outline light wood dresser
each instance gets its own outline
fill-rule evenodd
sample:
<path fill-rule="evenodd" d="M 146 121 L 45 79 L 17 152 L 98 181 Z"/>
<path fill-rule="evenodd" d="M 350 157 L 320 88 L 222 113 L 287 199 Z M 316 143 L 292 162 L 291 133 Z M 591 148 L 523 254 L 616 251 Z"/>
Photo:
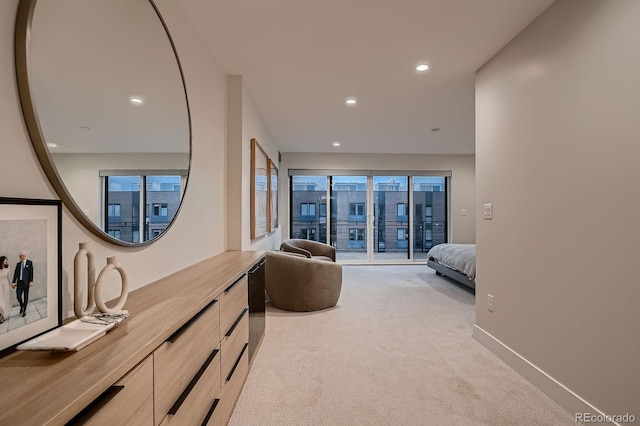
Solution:
<path fill-rule="evenodd" d="M 130 293 L 126 306 L 130 316 L 105 336 L 77 352 L 15 352 L 0 360 L 0 380 L 2 391 L 0 402 L 0 425 L 62 425 L 67 424 L 108 425 L 224 425 L 228 422 L 249 370 L 249 329 L 247 272 L 265 256 L 263 252 L 228 251 L 193 265 Z"/>

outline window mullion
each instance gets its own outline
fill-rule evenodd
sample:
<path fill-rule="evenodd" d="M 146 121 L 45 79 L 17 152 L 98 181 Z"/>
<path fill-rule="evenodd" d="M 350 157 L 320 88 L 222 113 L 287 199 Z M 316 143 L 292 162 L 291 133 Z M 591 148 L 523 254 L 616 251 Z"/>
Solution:
<path fill-rule="evenodd" d="M 141 178 L 140 201 L 140 209 L 139 214 L 140 216 L 138 229 L 140 234 L 141 238 L 145 241 L 149 240 L 149 236 L 146 231 L 148 227 L 147 220 L 148 220 L 147 215 L 146 200 L 147 202 L 147 176 L 142 174 Z"/>

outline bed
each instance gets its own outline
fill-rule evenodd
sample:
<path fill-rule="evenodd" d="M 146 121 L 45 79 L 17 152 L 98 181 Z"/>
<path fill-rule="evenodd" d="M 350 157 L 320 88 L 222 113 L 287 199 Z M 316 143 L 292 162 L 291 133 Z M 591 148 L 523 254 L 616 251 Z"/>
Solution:
<path fill-rule="evenodd" d="M 436 245 L 430 249 L 427 255 L 427 265 L 431 268 L 435 270 L 437 275 L 443 275 L 452 279 L 457 282 L 469 287 L 475 289 L 476 257 L 476 244 L 449 244 L 445 243 Z"/>

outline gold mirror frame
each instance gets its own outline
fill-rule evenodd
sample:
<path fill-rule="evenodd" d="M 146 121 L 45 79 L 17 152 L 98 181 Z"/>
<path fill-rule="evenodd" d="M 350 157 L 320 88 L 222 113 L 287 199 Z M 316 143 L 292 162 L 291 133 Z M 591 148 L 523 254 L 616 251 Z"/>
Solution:
<path fill-rule="evenodd" d="M 47 146 L 35 105 L 33 94 L 30 88 L 29 80 L 30 58 L 29 59 L 30 49 L 31 30 L 34 11 L 38 0 L 20 0 L 16 20 L 14 41 L 16 76 L 19 96 L 26 127 L 38 159 L 49 181 L 66 207 L 81 224 L 99 238 L 115 245 L 126 247 L 141 247 L 149 245 L 163 236 L 172 226 L 180 212 L 188 186 L 191 165 L 192 147 L 192 134 L 190 110 L 183 70 L 175 45 L 166 24 L 153 0 L 147 0 L 156 14 L 167 36 L 177 63 L 185 99 L 189 139 L 188 174 L 178 208 L 172 220 L 158 237 L 137 243 L 122 241 L 111 236 L 85 215 L 64 183 L 55 165 Z"/>
<path fill-rule="evenodd" d="M 269 158 L 256 139 L 252 137 L 251 142 L 251 200 L 250 204 L 251 208 L 251 240 L 256 239 L 270 232 L 269 189 L 270 184 L 269 167 Z"/>

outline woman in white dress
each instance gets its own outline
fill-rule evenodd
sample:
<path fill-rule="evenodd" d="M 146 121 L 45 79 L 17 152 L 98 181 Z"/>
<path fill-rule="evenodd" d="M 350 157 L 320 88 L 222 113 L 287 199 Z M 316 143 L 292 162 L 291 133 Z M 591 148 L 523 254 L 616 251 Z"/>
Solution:
<path fill-rule="evenodd" d="M 11 310 L 10 294 L 11 284 L 11 279 L 9 273 L 9 269 L 8 258 L 5 256 L 0 256 L 0 323 L 2 323 L 9 318 Z"/>

